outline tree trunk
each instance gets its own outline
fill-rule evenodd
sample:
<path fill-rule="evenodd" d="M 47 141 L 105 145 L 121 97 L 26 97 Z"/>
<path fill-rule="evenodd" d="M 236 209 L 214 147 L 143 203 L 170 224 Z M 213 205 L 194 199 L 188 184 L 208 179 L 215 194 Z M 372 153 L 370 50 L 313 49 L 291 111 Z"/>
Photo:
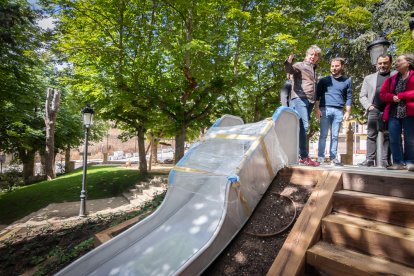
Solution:
<path fill-rule="evenodd" d="M 186 127 L 183 123 L 179 132 L 179 133 L 176 134 L 175 139 L 175 150 L 174 163 L 177 163 L 184 155 L 185 147 L 186 131 Z"/>
<path fill-rule="evenodd" d="M 45 175 L 45 157 L 44 153 L 42 153 L 44 154 L 40 153 L 40 173 L 41 175 Z"/>
<path fill-rule="evenodd" d="M 151 142 L 151 150 L 152 162 L 153 164 L 158 163 L 158 157 L 157 159 L 158 150 L 157 152 L 158 145 L 158 141 L 156 141 L 157 139 L 153 136 L 152 135 Z"/>
<path fill-rule="evenodd" d="M 45 114 L 46 138 L 45 161 L 45 169 L 46 179 L 49 180 L 56 178 L 55 167 L 55 154 L 54 137 L 56 121 L 57 113 L 59 107 L 60 101 L 60 91 L 50 88 L 47 89 L 47 94 L 45 106 Z"/>
<path fill-rule="evenodd" d="M 147 165 L 145 147 L 145 130 L 143 126 L 139 127 L 137 132 L 138 140 L 139 161 L 139 171 L 144 174 L 148 173 L 147 172 Z"/>
<path fill-rule="evenodd" d="M 67 147 L 65 150 L 65 173 L 69 172 L 71 168 L 70 167 L 70 149 L 71 151 L 70 147 Z"/>
<path fill-rule="evenodd" d="M 34 176 L 35 157 L 35 154 L 33 153 L 28 160 L 24 163 L 23 164 L 23 171 L 24 179 L 25 183 L 29 183 L 33 181 L 31 180 Z"/>
<path fill-rule="evenodd" d="M 19 157 L 23 164 L 23 173 L 24 181 L 27 185 L 28 184 L 32 181 L 34 175 L 35 155 L 35 151 L 19 150 Z"/>

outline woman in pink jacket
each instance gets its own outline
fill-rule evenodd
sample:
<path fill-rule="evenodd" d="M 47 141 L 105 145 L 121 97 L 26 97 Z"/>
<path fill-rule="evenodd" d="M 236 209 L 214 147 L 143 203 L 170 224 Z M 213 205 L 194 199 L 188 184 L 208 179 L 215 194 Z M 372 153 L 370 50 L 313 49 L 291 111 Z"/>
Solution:
<path fill-rule="evenodd" d="M 383 116 L 383 120 L 388 122 L 390 145 L 393 161 L 393 165 L 387 168 L 393 170 L 402 170 L 406 168 L 406 164 L 409 171 L 414 171 L 414 55 L 410 54 L 405 54 L 398 57 L 396 61 L 396 66 L 397 74 L 385 80 L 380 92 L 381 99 L 386 105 Z M 402 134 L 404 134 L 404 143 L 402 143 Z"/>

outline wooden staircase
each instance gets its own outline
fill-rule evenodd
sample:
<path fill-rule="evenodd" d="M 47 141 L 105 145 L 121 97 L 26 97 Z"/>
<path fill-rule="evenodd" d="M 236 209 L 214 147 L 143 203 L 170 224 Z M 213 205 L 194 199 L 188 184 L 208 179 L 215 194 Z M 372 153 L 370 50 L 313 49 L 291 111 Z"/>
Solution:
<path fill-rule="evenodd" d="M 348 174 L 343 176 L 343 190 L 335 191 L 332 198 L 332 212 L 323 218 L 321 222 L 321 239 L 307 251 L 306 258 L 307 267 L 306 274 L 315 275 L 414 275 L 414 179 L 407 179 L 391 176 L 381 176 L 378 182 L 378 176 Z"/>
<path fill-rule="evenodd" d="M 304 207 L 267 274 L 268 276 L 301 275 L 405 275 L 414 275 L 414 174 L 406 171 L 390 171 L 375 168 L 365 169 L 345 166 L 341 168 L 323 167 L 316 168 L 302 167 L 293 167 L 283 170 L 282 173 L 291 175 L 290 181 L 306 179 L 312 176 L 316 183 L 313 191 L 308 201 Z"/>

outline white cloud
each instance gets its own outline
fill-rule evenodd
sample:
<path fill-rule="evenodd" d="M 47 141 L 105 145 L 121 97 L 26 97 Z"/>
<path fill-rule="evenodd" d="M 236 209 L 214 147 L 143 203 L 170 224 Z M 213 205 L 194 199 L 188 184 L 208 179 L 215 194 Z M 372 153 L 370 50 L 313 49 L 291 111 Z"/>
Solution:
<path fill-rule="evenodd" d="M 42 19 L 37 22 L 37 23 L 41 28 L 46 30 L 49 29 L 53 29 L 55 28 L 54 19 L 52 17 L 48 17 L 43 19 Z"/>

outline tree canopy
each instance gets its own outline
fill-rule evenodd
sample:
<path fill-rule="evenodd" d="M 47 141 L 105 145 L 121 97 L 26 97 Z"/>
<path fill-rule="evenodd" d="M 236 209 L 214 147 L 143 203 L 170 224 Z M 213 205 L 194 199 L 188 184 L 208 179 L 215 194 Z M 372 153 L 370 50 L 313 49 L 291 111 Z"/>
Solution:
<path fill-rule="evenodd" d="M 414 51 L 414 45 L 408 29 L 408 16 L 414 9 L 414 2 L 407 0 L 314 0 L 276 0 L 262 1 L 240 0 L 121 0 L 107 1 L 41 0 L 43 13 L 56 19 L 56 26 L 46 37 L 35 23 L 37 15 L 26 1 L 8 1 L 3 3 L 0 10 L 0 54 L 3 62 L 0 66 L 0 78 L 4 84 L 0 89 L 0 102 L 4 107 L 0 112 L 7 122 L 21 122 L 38 111 L 39 102 L 43 101 L 45 88 L 54 81 L 72 102 L 63 104 L 57 123 L 57 131 L 62 130 L 62 140 L 56 145 L 76 145 L 77 141 L 66 141 L 68 129 L 62 125 L 72 126 L 71 116 L 66 114 L 88 103 L 92 105 L 102 119 L 113 121 L 141 137 L 141 149 L 147 131 L 176 138 L 176 161 L 184 154 L 184 140 L 195 137 L 218 117 L 225 113 L 241 116 L 248 123 L 270 116 L 279 104 L 279 91 L 286 77 L 282 64 L 290 53 L 296 54 L 298 60 L 303 59 L 306 49 L 313 44 L 319 45 L 324 52 L 318 70 L 319 77 L 329 74 L 329 59 L 339 56 L 346 58 L 346 72 L 353 80 L 355 107 L 352 115 L 358 118 L 363 114 L 358 101 L 359 90 L 363 77 L 372 71 L 366 46 L 377 37 L 385 37 L 393 43 L 389 50 L 394 55 Z M 46 49 L 54 61 L 65 65 L 65 72 L 54 78 L 44 72 L 41 57 Z M 1 135 L 9 134 L 13 123 L 1 123 Z M 5 139 L 0 142 L 3 150 L 7 145 Z M 35 127 L 33 131 L 40 135 L 41 129 Z M 78 128 L 73 127 L 74 132 L 80 132 Z"/>

